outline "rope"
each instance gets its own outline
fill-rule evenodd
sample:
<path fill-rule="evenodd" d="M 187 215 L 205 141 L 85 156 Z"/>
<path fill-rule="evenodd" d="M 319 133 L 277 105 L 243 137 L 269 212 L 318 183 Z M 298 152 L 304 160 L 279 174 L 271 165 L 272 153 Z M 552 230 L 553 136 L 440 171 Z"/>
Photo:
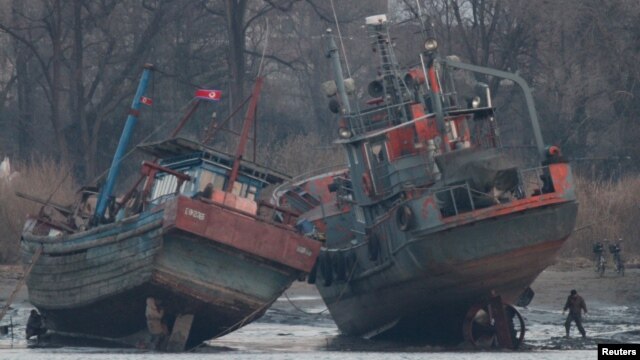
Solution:
<path fill-rule="evenodd" d="M 284 295 L 287 300 L 289 303 L 291 305 L 297 310 L 302 313 L 309 315 L 319 315 L 324 313 L 329 310 L 327 308 L 319 312 L 309 312 L 297 306 L 289 297 L 286 291 L 284 294 Z"/>
<path fill-rule="evenodd" d="M 352 279 L 355 272 L 357 266 L 357 262 L 353 264 L 348 277 L 343 286 L 337 299 L 333 304 L 338 304 L 341 300 L 345 293 L 348 285 Z M 289 298 L 286 292 L 284 294 L 287 300 L 294 308 L 302 313 L 309 315 L 319 315 L 329 310 L 327 308 L 319 312 L 309 312 L 299 307 L 294 303 Z"/>
<path fill-rule="evenodd" d="M 214 122 L 211 123 L 204 137 L 201 141 L 201 143 L 206 145 L 213 137 L 217 132 L 217 131 L 221 129 L 226 125 L 228 121 L 232 119 L 236 113 L 242 109 L 246 103 L 250 100 L 252 95 L 249 95 L 242 103 L 237 106 L 235 110 L 223 121 L 221 122 L 219 126 L 215 126 Z"/>
<path fill-rule="evenodd" d="M 341 45 L 342 51 L 345 61 L 348 77 L 350 78 L 352 77 L 346 52 L 343 40 L 341 33 L 340 27 L 335 8 L 333 0 L 330 0 L 330 2 L 334 17 L 338 34 L 339 40 Z"/>
<path fill-rule="evenodd" d="M 17 294 L 20 290 L 26 281 L 36 262 L 41 256 L 43 249 L 41 245 L 34 253 L 32 257 L 31 262 L 29 266 L 23 274 L 22 279 L 19 281 L 14 290 L 9 297 L 5 305 L 0 313 L 0 321 L 3 319 L 9 309 Z"/>
<path fill-rule="evenodd" d="M 346 291 L 347 286 L 352 279 L 353 275 L 354 275 L 357 264 L 357 260 L 353 265 L 350 273 L 337 299 L 334 303 L 334 304 L 338 304 L 341 300 L 343 296 Z"/>

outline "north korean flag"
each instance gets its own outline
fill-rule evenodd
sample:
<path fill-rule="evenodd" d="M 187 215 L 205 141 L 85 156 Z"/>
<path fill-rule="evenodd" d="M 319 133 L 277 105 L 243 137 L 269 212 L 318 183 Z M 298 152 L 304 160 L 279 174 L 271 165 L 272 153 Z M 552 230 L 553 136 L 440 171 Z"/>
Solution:
<path fill-rule="evenodd" d="M 218 101 L 220 100 L 222 95 L 222 91 L 218 90 L 214 90 L 198 89 L 195 93 L 195 97 L 200 99 Z"/>
<path fill-rule="evenodd" d="M 145 96 L 143 96 L 140 98 L 140 102 L 145 105 L 150 106 L 152 105 L 153 101 L 152 99 Z"/>

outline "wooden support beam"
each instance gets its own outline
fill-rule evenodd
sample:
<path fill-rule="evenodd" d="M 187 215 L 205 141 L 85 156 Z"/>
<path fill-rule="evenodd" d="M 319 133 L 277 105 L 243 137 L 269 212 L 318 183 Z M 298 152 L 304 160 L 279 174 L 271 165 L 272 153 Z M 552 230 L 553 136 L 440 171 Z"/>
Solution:
<path fill-rule="evenodd" d="M 185 346 L 190 332 L 194 316 L 193 314 L 180 314 L 176 319 L 173 328 L 172 332 L 169 339 L 166 347 L 166 351 L 171 352 L 180 352 L 185 350 Z"/>

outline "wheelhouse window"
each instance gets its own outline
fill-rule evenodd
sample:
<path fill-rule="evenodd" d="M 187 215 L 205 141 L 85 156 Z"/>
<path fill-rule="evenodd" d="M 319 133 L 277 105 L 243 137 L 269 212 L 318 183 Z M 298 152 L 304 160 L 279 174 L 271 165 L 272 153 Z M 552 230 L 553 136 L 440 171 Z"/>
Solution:
<path fill-rule="evenodd" d="M 212 183 L 215 190 L 223 190 L 226 178 L 222 175 L 208 170 L 202 169 L 200 174 L 198 187 L 197 191 L 201 191 L 205 188 L 207 184 Z"/>
<path fill-rule="evenodd" d="M 152 201 L 167 195 L 176 193 L 176 188 L 178 184 L 178 180 L 175 176 L 168 174 L 164 173 L 159 175 L 155 180 L 155 182 L 151 197 Z M 179 188 L 179 193 L 190 193 L 194 192 L 195 184 L 193 180 L 188 182 L 183 182 L 180 189 Z M 194 179 L 196 174 L 196 169 L 189 169 L 191 170 L 182 171 Z"/>
<path fill-rule="evenodd" d="M 254 201 L 257 193 L 257 187 L 253 185 L 248 184 L 236 181 L 233 186 L 232 191 L 233 194 L 238 196 L 247 198 Z"/>

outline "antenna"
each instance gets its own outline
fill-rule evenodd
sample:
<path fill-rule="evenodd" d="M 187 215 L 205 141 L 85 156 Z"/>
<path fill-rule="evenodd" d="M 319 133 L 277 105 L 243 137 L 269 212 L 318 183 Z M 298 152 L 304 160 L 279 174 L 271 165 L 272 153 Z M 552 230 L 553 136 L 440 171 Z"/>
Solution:
<path fill-rule="evenodd" d="M 348 76 L 350 79 L 352 76 L 350 70 L 349 64 L 346 51 L 344 45 L 343 39 L 341 33 L 340 27 L 335 8 L 333 0 L 330 0 L 331 7 L 333 12 L 334 19 L 336 23 L 336 26 L 341 47 L 344 58 Z"/>
<path fill-rule="evenodd" d="M 422 9 L 420 4 L 420 0 L 416 0 L 416 2 L 418 13 L 418 17 L 420 21 L 423 30 L 426 34 L 426 28 L 422 14 Z"/>
<path fill-rule="evenodd" d="M 431 22 L 427 23 L 426 24 L 425 19 L 423 15 L 422 7 L 420 4 L 420 0 L 415 0 L 417 8 L 418 16 L 422 29 L 423 32 L 426 39 L 432 38 L 435 39 L 437 38 L 435 32 L 435 30 L 432 23 Z"/>
<path fill-rule="evenodd" d="M 268 47 L 269 37 L 269 23 L 268 19 L 269 18 L 265 19 L 266 25 L 266 31 L 265 41 L 258 69 L 258 76 L 259 78 L 262 74 L 262 73 L 264 62 L 266 51 Z"/>

